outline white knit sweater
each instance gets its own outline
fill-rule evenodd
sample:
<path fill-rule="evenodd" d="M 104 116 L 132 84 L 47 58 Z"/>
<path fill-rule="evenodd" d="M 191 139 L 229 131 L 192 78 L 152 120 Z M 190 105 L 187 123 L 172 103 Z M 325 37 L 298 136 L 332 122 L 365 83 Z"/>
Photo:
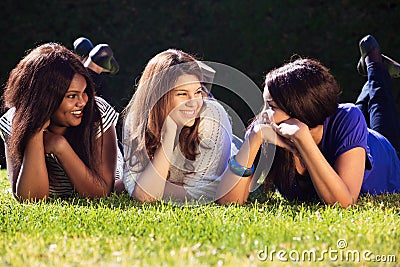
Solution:
<path fill-rule="evenodd" d="M 236 153 L 237 151 L 231 151 L 232 133 L 232 128 L 227 114 L 224 108 L 215 100 L 204 100 L 205 109 L 200 113 L 199 137 L 200 137 L 199 153 L 194 160 L 190 164 L 195 170 L 188 170 L 185 166 L 185 162 L 188 161 L 180 151 L 179 145 L 174 148 L 169 174 L 167 180 L 172 183 L 177 184 L 182 184 L 185 189 L 194 200 L 211 201 L 215 199 L 216 190 L 221 176 L 225 171 L 231 153 Z M 135 187 L 136 181 L 140 174 L 138 170 L 142 169 L 142 165 L 133 163 L 131 164 L 125 163 L 123 177 L 125 187 L 131 196 Z M 135 127 L 126 122 L 125 128 Z M 125 134 L 129 129 L 124 130 L 124 138 L 130 138 Z M 125 148 L 125 153 L 132 150 Z"/>

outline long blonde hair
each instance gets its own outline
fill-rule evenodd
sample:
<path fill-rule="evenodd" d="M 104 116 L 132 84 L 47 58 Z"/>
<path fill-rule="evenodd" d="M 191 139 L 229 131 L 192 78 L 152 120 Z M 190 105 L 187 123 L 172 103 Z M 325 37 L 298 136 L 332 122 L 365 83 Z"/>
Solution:
<path fill-rule="evenodd" d="M 169 49 L 158 54 L 149 61 L 145 68 L 139 81 L 135 93 L 123 113 L 124 119 L 124 144 L 127 149 L 126 158 L 128 164 L 133 165 L 139 163 L 144 167 L 152 158 L 156 150 L 160 145 L 163 124 L 169 113 L 172 105 L 172 95 L 171 91 L 174 87 L 176 82 L 179 77 L 185 74 L 195 75 L 202 82 L 202 72 L 195 58 L 192 56 L 182 51 L 174 49 Z M 198 152 L 198 146 L 200 142 L 198 134 L 198 130 L 200 119 L 197 118 L 193 126 L 183 128 L 179 137 L 179 142 L 181 150 L 187 159 L 194 160 Z"/>

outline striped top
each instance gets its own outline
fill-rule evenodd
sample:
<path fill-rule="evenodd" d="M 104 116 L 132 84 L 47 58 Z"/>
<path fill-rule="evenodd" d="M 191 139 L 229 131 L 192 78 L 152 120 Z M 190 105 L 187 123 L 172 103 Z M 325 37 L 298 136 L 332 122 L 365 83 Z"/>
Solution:
<path fill-rule="evenodd" d="M 64 197 L 68 197 L 76 194 L 74 187 L 64 170 L 61 164 L 55 155 L 51 153 L 46 153 L 46 164 L 49 176 L 49 190 L 50 196 Z M 103 125 L 103 133 L 107 131 L 112 125 L 116 126 L 119 114 L 103 99 L 99 97 L 95 97 L 96 104 L 100 112 Z M 0 119 L 0 135 L 6 143 L 11 134 L 11 130 L 12 120 L 14 116 L 15 108 L 10 108 Z M 120 179 L 122 172 L 123 158 L 121 153 L 118 148 L 118 158 L 115 179 Z M 96 136 L 98 139 L 102 134 L 100 126 L 97 131 Z"/>

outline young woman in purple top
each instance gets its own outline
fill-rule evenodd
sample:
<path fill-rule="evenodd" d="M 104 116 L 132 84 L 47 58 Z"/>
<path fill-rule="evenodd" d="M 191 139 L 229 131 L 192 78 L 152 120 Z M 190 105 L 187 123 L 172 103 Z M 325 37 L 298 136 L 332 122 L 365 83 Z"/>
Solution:
<path fill-rule="evenodd" d="M 327 68 L 317 61 L 309 59 L 299 59 L 269 72 L 266 76 L 264 94 L 265 107 L 248 131 L 246 140 L 237 154 L 230 159 L 229 167 L 221 181 L 217 194 L 220 203 L 234 202 L 241 203 L 245 202 L 249 193 L 249 187 L 254 169 L 254 161 L 263 142 L 275 145 L 276 149 L 271 168 L 264 183 L 266 189 L 275 188 L 288 199 L 306 200 L 319 199 L 330 205 L 338 203 L 344 207 L 355 204 L 360 194 L 367 193 L 372 194 L 400 192 L 400 162 L 395 150 L 399 151 L 400 127 L 391 93 L 391 78 L 400 75 L 399 64 L 381 54 L 379 46 L 374 38 L 370 35 L 363 38 L 360 42 L 361 59 L 358 68 L 361 73 L 367 74 L 368 79 L 355 105 L 351 104 L 337 104 L 341 91 L 338 84 Z"/>

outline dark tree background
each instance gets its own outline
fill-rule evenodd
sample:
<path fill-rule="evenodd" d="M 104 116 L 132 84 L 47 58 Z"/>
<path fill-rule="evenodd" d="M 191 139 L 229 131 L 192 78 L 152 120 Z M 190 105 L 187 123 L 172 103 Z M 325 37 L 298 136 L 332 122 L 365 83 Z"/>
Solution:
<path fill-rule="evenodd" d="M 365 79 L 357 74 L 356 65 L 359 58 L 358 41 L 366 34 L 373 34 L 379 42 L 383 52 L 393 58 L 400 60 L 400 37 L 399 33 L 400 17 L 400 0 L 355 1 L 291 0 L 247 1 L 230 0 L 210 1 L 159 1 L 66 0 L 62 1 L 46 0 L 37 1 L 3 0 L 0 4 L 0 16 L 2 20 L 0 25 L 1 43 L 0 79 L 3 85 L 6 81 L 10 70 L 15 66 L 28 49 L 45 42 L 52 41 L 62 43 L 72 50 L 72 44 L 75 39 L 82 36 L 89 38 L 94 44 L 107 43 L 111 46 L 120 65 L 120 72 L 115 76 L 106 78 L 106 85 L 112 96 L 111 103 L 120 112 L 134 92 L 134 84 L 139 77 L 147 61 L 157 53 L 168 48 L 177 48 L 196 55 L 199 59 L 223 63 L 235 68 L 248 75 L 261 89 L 264 75 L 267 71 L 288 61 L 294 55 L 318 59 L 330 69 L 341 85 L 343 90 L 341 101 L 354 101 Z M 225 91 L 214 90 L 216 97 L 228 104 L 236 105 L 240 102 Z M 400 93 L 400 83 L 397 79 L 394 83 L 394 95 L 398 101 Z M 242 119 L 246 122 L 250 117 L 247 108 L 243 106 Z"/>

